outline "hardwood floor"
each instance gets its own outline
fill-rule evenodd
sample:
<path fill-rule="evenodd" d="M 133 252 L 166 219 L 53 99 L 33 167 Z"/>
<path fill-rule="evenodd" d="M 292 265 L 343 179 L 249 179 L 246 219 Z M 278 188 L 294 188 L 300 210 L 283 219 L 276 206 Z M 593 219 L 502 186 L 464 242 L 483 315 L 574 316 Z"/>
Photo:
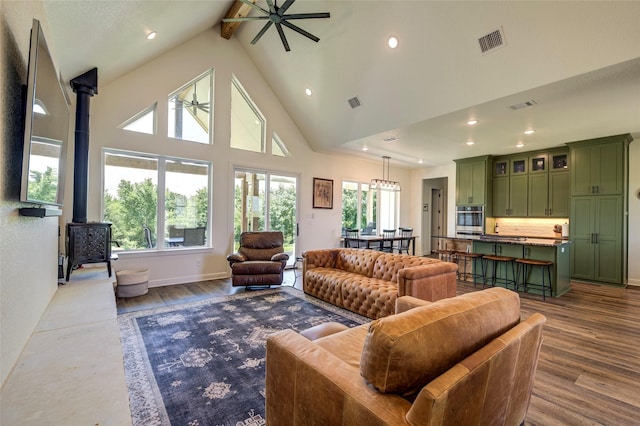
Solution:
<path fill-rule="evenodd" d="M 522 317 L 538 312 L 547 316 L 542 349 L 526 425 L 639 425 L 640 419 L 640 288 L 631 287 L 626 289 L 573 282 L 571 290 L 559 298 L 548 298 L 543 302 L 540 296 L 521 295 Z M 229 280 L 216 280 L 190 284 L 151 288 L 146 296 L 128 299 L 118 299 L 118 313 L 164 306 L 246 291 L 244 288 L 232 288 Z M 285 284 L 301 288 L 301 278 L 295 280 L 294 271 L 285 271 Z M 471 283 L 458 282 L 458 294 L 477 290 Z"/>

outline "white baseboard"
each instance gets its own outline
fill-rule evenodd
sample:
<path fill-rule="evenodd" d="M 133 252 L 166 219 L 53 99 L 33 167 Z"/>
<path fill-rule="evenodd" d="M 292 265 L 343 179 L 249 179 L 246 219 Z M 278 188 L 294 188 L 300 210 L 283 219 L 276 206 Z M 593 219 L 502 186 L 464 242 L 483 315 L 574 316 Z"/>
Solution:
<path fill-rule="evenodd" d="M 191 276 L 187 276 L 149 281 L 149 287 L 158 287 L 172 285 L 183 284 L 211 280 L 222 279 L 226 279 L 230 277 L 228 273 L 214 273 L 210 274 Z"/>
<path fill-rule="evenodd" d="M 640 279 L 628 279 L 628 285 L 631 286 L 640 286 Z"/>

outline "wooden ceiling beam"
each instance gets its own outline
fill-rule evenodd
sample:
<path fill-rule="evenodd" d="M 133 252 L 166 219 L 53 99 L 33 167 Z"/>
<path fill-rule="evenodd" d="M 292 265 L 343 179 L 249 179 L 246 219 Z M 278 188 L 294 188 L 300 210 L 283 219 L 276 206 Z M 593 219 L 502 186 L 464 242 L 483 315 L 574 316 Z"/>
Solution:
<path fill-rule="evenodd" d="M 231 6 L 224 19 L 233 18 L 242 18 L 247 16 L 252 8 L 252 7 L 246 4 L 239 0 L 235 0 Z M 221 29 L 221 36 L 226 39 L 230 39 L 230 38 L 237 30 L 242 23 L 243 22 L 222 22 Z M 251 0 L 251 2 L 255 4 L 257 0 Z"/>

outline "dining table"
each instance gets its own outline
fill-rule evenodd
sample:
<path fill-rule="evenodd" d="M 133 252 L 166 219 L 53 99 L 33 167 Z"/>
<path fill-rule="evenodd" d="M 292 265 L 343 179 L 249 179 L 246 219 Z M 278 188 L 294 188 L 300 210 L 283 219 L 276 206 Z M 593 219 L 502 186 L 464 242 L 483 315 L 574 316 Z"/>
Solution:
<path fill-rule="evenodd" d="M 408 241 L 412 255 L 415 255 L 415 243 L 417 236 L 403 236 L 397 235 L 393 237 L 387 237 L 375 235 L 361 235 L 357 237 L 343 237 L 343 243 L 344 247 L 354 247 L 358 248 L 364 246 L 364 248 L 370 249 L 382 246 L 384 242 L 392 241 L 393 242 L 397 242 Z"/>

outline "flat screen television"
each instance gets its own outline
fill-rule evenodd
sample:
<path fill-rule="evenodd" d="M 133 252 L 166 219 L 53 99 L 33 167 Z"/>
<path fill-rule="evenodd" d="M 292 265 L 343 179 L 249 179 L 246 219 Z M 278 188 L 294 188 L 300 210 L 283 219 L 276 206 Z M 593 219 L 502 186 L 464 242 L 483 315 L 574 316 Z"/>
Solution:
<path fill-rule="evenodd" d="M 63 197 L 65 172 L 64 167 L 68 137 L 69 115 L 69 104 L 57 73 L 39 21 L 34 19 L 31 32 L 26 90 L 26 100 L 21 185 L 20 201 L 48 206 L 63 206 Z"/>

